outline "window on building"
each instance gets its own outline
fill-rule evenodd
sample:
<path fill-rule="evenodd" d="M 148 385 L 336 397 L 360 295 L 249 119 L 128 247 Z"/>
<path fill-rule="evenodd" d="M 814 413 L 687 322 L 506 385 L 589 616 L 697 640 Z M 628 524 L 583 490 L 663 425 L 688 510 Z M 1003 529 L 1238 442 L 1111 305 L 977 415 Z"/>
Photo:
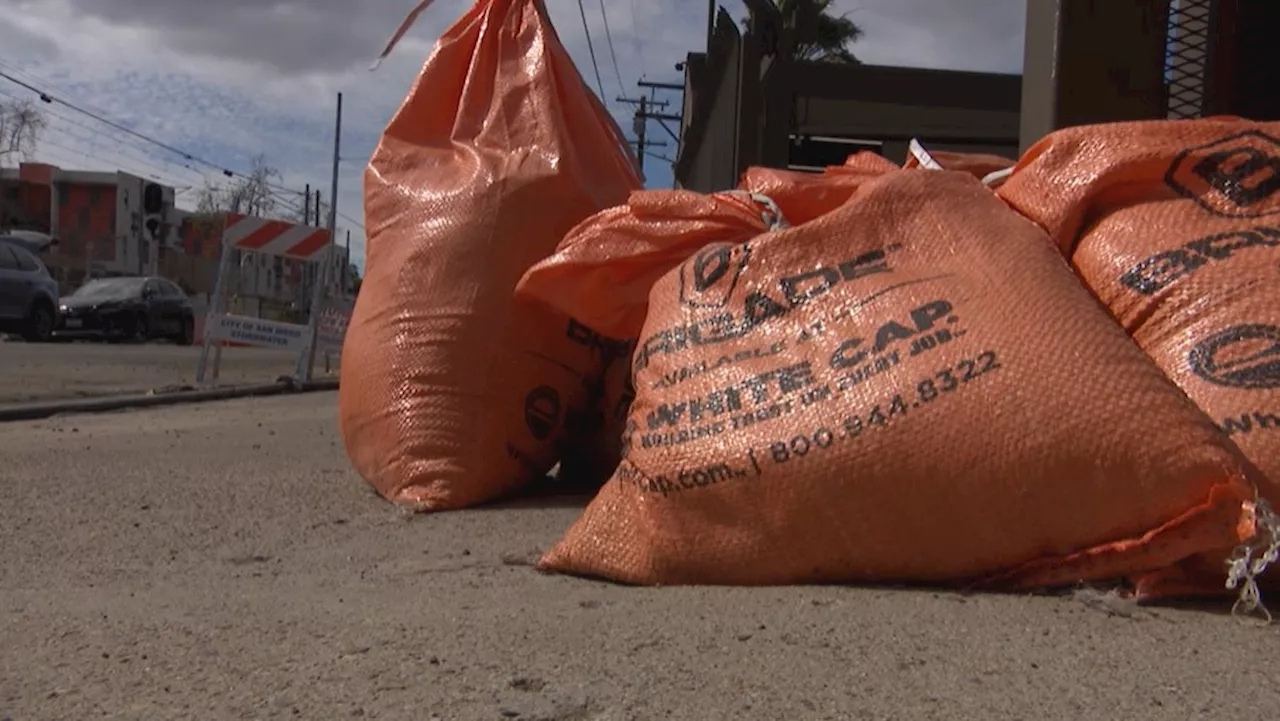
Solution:
<path fill-rule="evenodd" d="M 101 202 L 102 191 L 100 187 L 96 185 L 92 185 L 89 190 L 88 197 L 88 203 L 90 207 L 97 207 Z"/>
<path fill-rule="evenodd" d="M 66 207 L 70 201 L 70 193 L 68 183 L 57 183 L 58 202 L 60 207 Z"/>
<path fill-rule="evenodd" d="M 78 225 L 83 229 L 88 230 L 90 227 L 91 218 L 90 209 L 87 207 L 82 207 L 78 210 L 77 217 Z"/>

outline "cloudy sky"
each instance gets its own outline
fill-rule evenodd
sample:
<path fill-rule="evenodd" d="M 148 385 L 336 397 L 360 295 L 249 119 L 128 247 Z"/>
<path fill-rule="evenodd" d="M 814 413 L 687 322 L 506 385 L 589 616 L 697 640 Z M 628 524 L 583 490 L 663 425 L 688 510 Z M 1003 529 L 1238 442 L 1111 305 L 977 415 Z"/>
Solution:
<path fill-rule="evenodd" d="M 139 140 L 61 104 L 43 105 L 50 119 L 36 158 L 65 168 L 120 169 L 190 190 L 178 197 L 191 206 L 198 186 L 224 181 L 218 168 L 244 172 L 259 153 L 284 173 L 282 199 L 298 204 L 305 184 L 329 192 L 335 94 L 344 92 L 343 156 L 338 203 L 340 228 L 352 230 L 354 256 L 363 256 L 361 173 L 381 133 L 440 33 L 470 5 L 469 0 L 437 0 L 376 73 L 367 68 L 415 0 L 0 0 L 0 69 L 49 94 L 184 152 L 194 161 Z M 1016 73 L 1020 71 L 1025 0 L 837 0 L 835 5 L 861 25 L 867 35 L 854 50 L 867 63 Z M 620 94 L 635 96 L 637 79 L 681 82 L 673 65 L 705 44 L 706 4 L 684 0 L 584 0 L 585 10 L 606 100 L 629 133 L 631 108 L 613 100 Z M 559 33 L 590 85 L 597 85 L 577 2 L 546 0 Z M 670 187 L 670 165 L 649 157 L 646 166 L 650 187 Z M 0 101 L 34 97 L 34 93 L 0 77 Z M 721 2 L 734 16 L 745 12 L 739 0 Z M 679 94 L 661 94 L 678 114 Z M 676 148 L 668 146 L 653 151 L 669 158 Z M 656 125 L 649 129 L 651 138 L 666 136 Z"/>

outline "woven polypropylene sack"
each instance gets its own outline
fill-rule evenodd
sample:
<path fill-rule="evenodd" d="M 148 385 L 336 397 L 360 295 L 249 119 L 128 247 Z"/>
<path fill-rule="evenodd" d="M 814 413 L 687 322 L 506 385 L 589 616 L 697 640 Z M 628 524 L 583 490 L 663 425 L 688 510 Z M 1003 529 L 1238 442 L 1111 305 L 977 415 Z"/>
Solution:
<path fill-rule="evenodd" d="M 999 574 L 990 584 L 1011 589 L 1116 577 L 1171 564 L 1202 550 L 1233 544 L 1251 533 L 1247 501 L 1254 492 L 1238 452 L 1104 313 L 1039 228 L 1012 212 L 972 175 L 942 171 L 895 171 L 863 184 L 846 204 L 810 222 L 722 249 L 734 263 L 708 283 L 696 284 L 693 259 L 664 276 L 650 293 L 648 319 L 633 361 L 634 402 L 628 419 L 622 464 L 565 538 L 540 561 L 541 568 L 644 584 L 762 584 L 877 581 L 959 582 Z"/>
<path fill-rule="evenodd" d="M 637 340 L 644 324 L 651 288 L 658 279 L 710 245 L 737 244 L 768 230 L 781 220 L 770 216 L 770 210 L 746 194 L 729 191 L 707 195 L 681 190 L 633 192 L 626 204 L 603 211 L 583 222 L 566 235 L 554 254 L 531 268 L 518 284 L 517 296 L 548 304 L 564 314 L 569 314 L 595 332 L 609 338 Z M 718 254 L 701 259 L 705 272 L 713 273 L 720 267 Z"/>
<path fill-rule="evenodd" d="M 848 200 L 863 183 L 897 168 L 892 162 L 877 154 L 865 151 L 850 155 L 842 166 L 828 166 L 821 174 L 760 167 L 749 167 L 743 174 L 737 187 L 743 191 L 767 196 L 777 205 L 788 222 L 793 225 L 800 225 L 835 209 Z"/>
<path fill-rule="evenodd" d="M 1261 496 L 1280 509 L 1280 123 L 1256 123 L 1233 118 L 1190 121 L 1137 122 L 1072 128 L 1051 134 L 1030 149 L 998 193 L 1016 209 L 1046 229 L 1071 260 L 1081 277 L 1150 356 L 1231 438 L 1262 472 Z"/>
<path fill-rule="evenodd" d="M 708 195 L 678 190 L 672 191 L 640 191 L 632 194 L 626 204 L 600 212 L 575 227 L 561 242 L 555 254 L 529 269 L 517 288 L 517 296 L 545 303 L 574 318 L 580 334 L 592 337 L 611 359 L 561 462 L 561 476 L 577 486 L 597 486 L 612 474 L 620 459 L 622 431 L 633 391 L 630 382 L 630 359 L 647 313 L 649 293 L 655 280 L 697 254 L 704 274 L 713 274 L 730 260 L 715 253 L 699 254 L 707 246 L 718 248 L 744 241 L 783 223 L 775 204 L 746 193 L 730 191 Z"/>
<path fill-rule="evenodd" d="M 599 349 L 579 341 L 568 318 L 539 302 L 512 299 L 513 289 L 525 270 L 551 253 L 565 233 L 584 218 L 622 201 L 641 184 L 619 129 L 584 84 L 552 28 L 542 3 L 534 0 L 482 0 L 442 36 L 399 111 L 387 127 L 365 173 L 365 203 L 368 238 L 366 274 L 344 345 L 340 397 L 341 427 L 347 451 L 359 472 L 387 498 L 424 509 L 456 508 L 492 499 L 552 467 L 564 440 L 565 418 L 586 408 L 588 389 L 604 368 Z"/>

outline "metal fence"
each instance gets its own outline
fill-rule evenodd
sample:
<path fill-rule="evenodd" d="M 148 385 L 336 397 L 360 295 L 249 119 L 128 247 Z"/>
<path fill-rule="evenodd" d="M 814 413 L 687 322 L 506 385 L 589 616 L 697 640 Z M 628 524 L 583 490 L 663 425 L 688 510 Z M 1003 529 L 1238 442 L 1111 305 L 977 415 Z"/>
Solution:
<path fill-rule="evenodd" d="M 1209 97 L 1211 40 L 1214 23 L 1214 0 L 1171 0 L 1168 16 L 1168 31 L 1165 58 L 1165 74 L 1167 85 L 1166 111 L 1170 119 L 1191 119 L 1207 115 Z"/>

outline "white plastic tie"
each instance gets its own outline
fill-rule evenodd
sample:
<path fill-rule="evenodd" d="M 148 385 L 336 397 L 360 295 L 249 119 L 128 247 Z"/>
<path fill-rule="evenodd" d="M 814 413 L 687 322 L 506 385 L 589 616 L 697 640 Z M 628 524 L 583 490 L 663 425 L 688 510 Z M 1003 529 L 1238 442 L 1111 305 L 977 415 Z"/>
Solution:
<path fill-rule="evenodd" d="M 1007 178 L 1012 175 L 1014 171 L 1014 167 L 1012 165 L 1011 167 L 996 171 L 991 172 L 982 178 L 981 182 L 989 186 L 997 183 Z"/>
<path fill-rule="evenodd" d="M 922 145 L 917 139 L 913 138 L 909 141 L 908 149 L 910 153 L 917 161 L 921 167 L 932 170 L 944 170 L 943 166 L 939 163 L 933 157 Z"/>
<path fill-rule="evenodd" d="M 1273 616 L 1263 604 L 1256 579 L 1272 564 L 1280 558 L 1280 519 L 1265 500 L 1260 500 L 1256 503 L 1255 512 L 1258 532 L 1253 542 L 1239 545 L 1227 561 L 1228 573 L 1226 588 L 1232 590 L 1239 588 L 1239 594 L 1231 613 L 1236 616 L 1260 616 L 1267 623 L 1271 623 Z"/>
<path fill-rule="evenodd" d="M 780 208 L 773 199 L 763 194 L 734 189 L 725 192 L 725 194 L 744 198 L 758 205 L 763 207 L 764 211 L 761 215 L 762 220 L 771 232 L 791 227 Z"/>

